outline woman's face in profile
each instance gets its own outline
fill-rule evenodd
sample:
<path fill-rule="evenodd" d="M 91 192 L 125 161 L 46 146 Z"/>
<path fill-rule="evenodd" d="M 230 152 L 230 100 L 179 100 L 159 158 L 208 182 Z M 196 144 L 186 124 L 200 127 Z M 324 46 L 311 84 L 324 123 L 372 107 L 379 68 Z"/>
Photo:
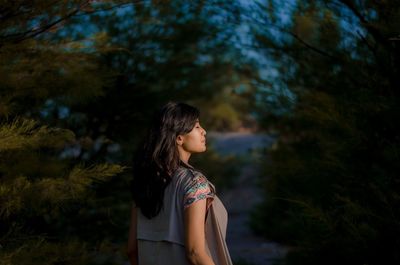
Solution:
<path fill-rule="evenodd" d="M 188 133 L 184 135 L 182 135 L 183 141 L 182 148 L 186 151 L 190 153 L 200 153 L 206 151 L 206 137 L 205 139 L 206 132 L 201 126 L 199 120 L 197 120 L 195 125 L 192 130 Z"/>

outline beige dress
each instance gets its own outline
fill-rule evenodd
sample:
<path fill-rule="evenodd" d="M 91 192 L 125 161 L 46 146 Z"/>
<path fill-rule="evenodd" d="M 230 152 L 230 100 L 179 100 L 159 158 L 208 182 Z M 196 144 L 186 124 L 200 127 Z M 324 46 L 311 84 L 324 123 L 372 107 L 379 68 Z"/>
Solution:
<path fill-rule="evenodd" d="M 232 263 L 225 239 L 227 227 L 227 212 L 225 208 L 222 203 L 217 196 L 215 196 L 213 202 L 208 210 L 206 221 L 206 229 L 205 234 L 206 238 L 206 242 L 209 254 L 213 260 L 216 265 L 232 265 Z"/>
<path fill-rule="evenodd" d="M 177 171 L 165 191 L 163 209 L 156 217 L 149 220 L 138 211 L 138 219 L 137 232 L 139 259 L 139 265 L 191 265 L 186 257 L 184 238 L 184 228 L 183 217 L 184 209 L 197 200 L 202 199 L 209 199 L 207 214 L 205 224 L 205 228 L 206 250 L 216 265 L 232 265 L 232 263 L 226 243 L 225 239 L 227 224 L 227 212 L 222 203 L 216 195 L 214 186 L 206 179 L 202 173 L 189 166 L 182 166 Z"/>

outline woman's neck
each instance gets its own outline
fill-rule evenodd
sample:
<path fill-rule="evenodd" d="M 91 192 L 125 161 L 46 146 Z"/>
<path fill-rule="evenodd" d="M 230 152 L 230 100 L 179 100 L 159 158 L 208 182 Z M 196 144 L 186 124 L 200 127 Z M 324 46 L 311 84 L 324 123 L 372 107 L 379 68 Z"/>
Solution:
<path fill-rule="evenodd" d="M 180 156 L 181 161 L 182 161 L 187 164 L 189 164 L 188 162 L 190 158 L 191 154 L 191 153 L 184 150 L 183 149 L 182 147 L 178 146 L 179 158 Z"/>
<path fill-rule="evenodd" d="M 181 163 L 190 168 L 193 168 L 193 166 L 192 166 L 188 163 L 182 160 L 181 159 Z"/>

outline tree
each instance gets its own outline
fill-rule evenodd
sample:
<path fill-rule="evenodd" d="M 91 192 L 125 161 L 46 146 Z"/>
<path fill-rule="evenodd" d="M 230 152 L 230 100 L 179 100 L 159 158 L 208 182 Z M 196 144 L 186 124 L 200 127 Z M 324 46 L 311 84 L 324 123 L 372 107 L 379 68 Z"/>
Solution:
<path fill-rule="evenodd" d="M 275 63 L 278 74 L 275 81 L 287 95 L 275 95 L 268 89 L 266 100 L 259 106 L 266 124 L 278 131 L 279 140 L 275 148 L 268 153 L 271 159 L 265 172 L 265 183 L 266 199 L 255 214 L 253 220 L 254 227 L 270 238 L 298 246 L 287 258 L 287 264 L 394 264 L 399 262 L 397 251 L 400 247 L 398 239 L 400 231 L 399 206 L 400 187 L 398 182 L 400 142 L 395 124 L 399 117 L 399 69 L 400 51 L 398 37 L 398 17 L 400 13 L 399 2 L 353 1 L 338 1 L 297 1 L 283 11 L 275 1 L 269 1 L 258 15 L 254 29 L 256 42 L 264 54 Z M 279 110 L 268 108 L 271 97 L 280 106 Z M 285 12 L 286 22 L 277 15 L 281 11 Z"/>
<path fill-rule="evenodd" d="M 216 109 L 229 109 L 233 119 L 227 118 L 227 129 L 238 128 L 237 119 L 243 117 L 243 112 L 247 111 L 246 104 L 238 99 L 234 99 L 237 88 L 246 81 L 248 74 L 243 68 L 246 62 L 240 58 L 239 48 L 233 46 L 235 26 L 239 23 L 238 12 L 239 7 L 230 1 L 205 1 L 196 3 L 185 1 L 151 1 L 106 12 L 94 13 L 89 17 L 76 17 L 70 27 L 65 29 L 71 35 L 79 39 L 84 34 L 78 26 L 84 23 L 90 26 L 93 30 L 106 36 L 111 46 L 119 49 L 102 55 L 102 63 L 115 72 L 115 81 L 108 84 L 103 96 L 94 101 L 69 106 L 70 114 L 64 123 L 79 131 L 79 135 L 90 137 L 94 141 L 101 137 L 112 139 L 97 151 L 101 157 L 109 146 L 116 142 L 122 147 L 127 161 L 148 123 L 154 110 L 169 100 L 189 102 L 207 111 L 209 107 Z M 207 120 L 207 115 L 202 115 L 204 123 L 209 127 L 216 127 L 212 119 Z M 85 154 L 95 158 L 95 153 Z M 217 107 L 224 104 L 229 107 Z M 60 36 L 64 35 L 61 31 Z"/>
<path fill-rule="evenodd" d="M 231 46 L 235 38 L 235 27 L 239 23 L 237 15 L 238 5 L 226 0 L 197 2 L 179 1 L 151 1 L 141 2 L 133 6 L 122 6 L 116 9 L 93 13 L 89 16 L 77 16 L 65 27 L 52 37 L 57 40 L 69 36 L 74 40 L 84 40 L 88 34 L 96 34 L 106 40 L 107 45 L 103 45 L 100 59 L 102 67 L 112 70 L 114 79 L 103 87 L 103 94 L 94 100 L 67 104 L 61 101 L 48 107 L 50 115 L 45 119 L 50 123 L 56 121 L 64 127 L 71 128 L 86 146 L 77 150 L 77 159 L 85 161 L 95 161 L 103 158 L 123 164 L 130 165 L 134 151 L 142 138 L 155 110 L 169 100 L 187 102 L 197 106 L 202 110 L 201 120 L 207 129 L 236 129 L 248 110 L 247 95 L 239 91 L 238 87 L 247 81 L 251 67 L 246 65 L 246 59 L 241 57 L 240 48 Z M 113 217 L 114 230 L 108 230 L 109 236 L 114 235 L 115 240 L 123 240 L 127 229 L 127 221 L 126 212 L 129 208 L 130 198 L 127 187 L 131 175 L 125 174 L 99 188 L 99 193 L 105 200 L 98 206 Z M 209 149 L 206 162 L 200 159 L 196 162 L 215 165 L 206 173 L 217 182 L 224 182 L 222 175 L 233 175 L 228 166 L 232 160 L 219 157 Z M 59 118 L 60 109 L 67 109 L 69 114 Z M 84 231 L 91 231 L 92 227 L 86 227 Z M 92 220 L 93 216 L 82 219 Z"/>
<path fill-rule="evenodd" d="M 47 107 L 57 100 L 67 102 L 82 102 L 94 96 L 101 95 L 104 84 L 111 76 L 99 66 L 96 51 L 88 52 L 84 50 L 82 44 L 66 40 L 57 42 L 50 40 L 45 36 L 60 27 L 68 19 L 92 7 L 91 1 L 54 1 L 50 4 L 41 4 L 31 1 L 3 2 L 0 11 L 0 190 L 0 256 L 1 264 L 53 264 L 62 262 L 64 264 L 88 264 L 96 259 L 90 254 L 95 250 L 86 246 L 85 240 L 71 232 L 66 224 L 71 213 L 75 213 L 94 199 L 94 186 L 123 171 L 123 166 L 105 163 L 91 164 L 78 163 L 69 155 L 77 144 L 74 133 L 70 130 L 46 125 L 45 119 L 49 114 Z"/>
<path fill-rule="evenodd" d="M 5 218 L 1 230 L 3 251 L 1 258 L 11 264 L 31 264 L 51 253 L 53 258 L 48 263 L 64 262 L 69 264 L 110 262 L 120 263 L 124 260 L 107 260 L 109 251 L 118 252 L 126 234 L 129 218 L 130 196 L 126 185 L 130 177 L 128 169 L 116 178 L 109 178 L 123 168 L 102 163 L 106 162 L 130 165 L 132 154 L 149 122 L 151 113 L 168 100 L 185 101 L 198 106 L 203 110 L 202 120 L 209 128 L 217 123 L 215 117 L 225 118 L 218 128 L 236 128 L 248 107 L 244 99 L 249 95 L 236 88 L 248 80 L 252 69 L 240 55 L 240 49 L 232 44 L 238 19 L 238 6 L 230 1 L 205 1 L 201 2 L 175 1 L 136 1 L 132 2 L 116 1 L 54 1 L 50 4 L 32 3 L 28 1 L 21 1 L 1 7 L 2 16 L 0 40 L 0 85 L 1 89 L 0 112 L 4 135 L 4 143 L 13 141 L 19 144 L 18 150 L 4 152 L 1 157 L 4 180 L 5 194 L 14 187 L 27 185 L 26 192 L 16 197 L 9 210 L 21 200 L 20 210 Z M 211 153 L 214 167 L 208 173 L 212 176 L 231 174 L 233 167 L 225 167 L 232 159 L 222 159 Z M 46 200 L 34 196 L 29 194 L 48 196 Z M 8 197 L 3 197 L 1 201 L 11 201 Z M 27 237 L 34 239 L 28 242 L 23 242 Z M 117 259 L 120 253 L 114 253 Z"/>

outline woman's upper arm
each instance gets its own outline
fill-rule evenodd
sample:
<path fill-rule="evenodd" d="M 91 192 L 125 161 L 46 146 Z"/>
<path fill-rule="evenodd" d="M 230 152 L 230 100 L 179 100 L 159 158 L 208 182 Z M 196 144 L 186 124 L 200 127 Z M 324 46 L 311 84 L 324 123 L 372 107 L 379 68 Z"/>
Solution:
<path fill-rule="evenodd" d="M 204 224 L 205 226 L 206 206 L 206 200 L 198 200 L 190 205 L 190 207 L 185 208 L 184 213 L 185 237 L 185 245 L 190 249 L 194 248 L 202 250 L 205 245 L 205 229 Z"/>
<path fill-rule="evenodd" d="M 185 244 L 190 247 L 194 247 L 202 249 L 205 245 L 205 231 L 204 227 L 207 209 L 207 199 L 212 198 L 212 193 L 207 179 L 202 175 L 197 175 L 191 179 L 185 187 L 183 203 L 184 213 L 185 235 Z"/>
<path fill-rule="evenodd" d="M 206 250 L 205 225 L 207 209 L 207 201 L 214 197 L 207 179 L 202 175 L 196 175 L 186 184 L 184 190 L 183 205 L 184 213 L 185 245 L 187 256 L 191 264 L 214 265 L 214 263 L 207 253 Z"/>

